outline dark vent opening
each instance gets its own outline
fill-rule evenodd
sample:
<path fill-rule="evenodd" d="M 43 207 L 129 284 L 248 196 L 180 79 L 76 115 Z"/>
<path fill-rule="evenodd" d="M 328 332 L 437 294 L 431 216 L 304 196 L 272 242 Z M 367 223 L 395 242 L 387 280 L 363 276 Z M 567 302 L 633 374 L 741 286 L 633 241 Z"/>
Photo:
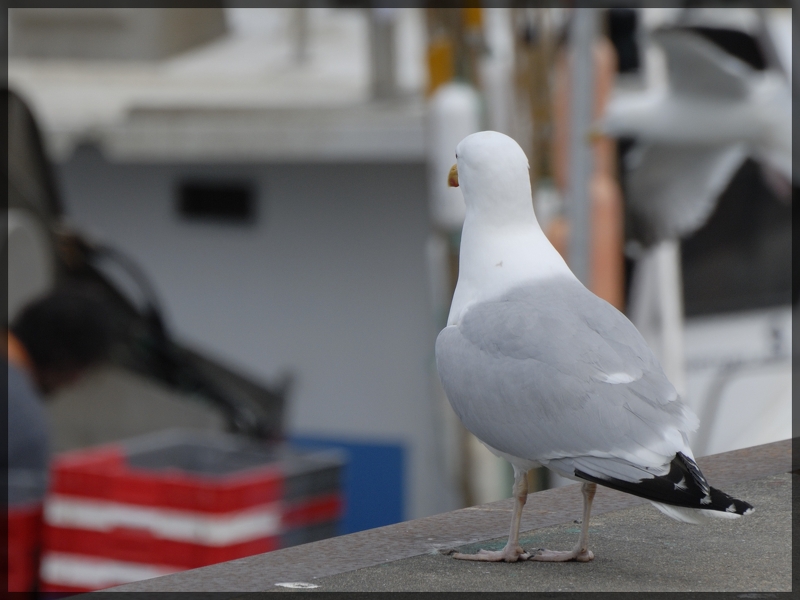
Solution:
<path fill-rule="evenodd" d="M 727 52 L 746 63 L 756 70 L 766 70 L 767 64 L 764 55 L 756 39 L 751 35 L 742 31 L 723 28 L 696 26 L 690 28 L 714 43 Z"/>
<path fill-rule="evenodd" d="M 760 166 L 749 158 L 736 173 L 723 193 L 713 214 L 704 226 L 681 243 L 685 311 L 687 316 L 759 309 L 790 304 L 797 299 L 792 292 L 792 250 L 792 202 L 778 200 L 768 186 L 764 183 Z"/>
<path fill-rule="evenodd" d="M 622 8 L 611 8 L 608 13 L 608 35 L 617 53 L 617 70 L 621 73 L 633 73 L 639 71 L 640 65 L 639 49 L 636 37 L 637 33 L 637 14 L 634 9 Z"/>
<path fill-rule="evenodd" d="M 181 216 L 188 219 L 192 219 L 240 224 L 247 224 L 255 221 L 255 196 L 253 188 L 250 184 L 241 182 L 217 182 L 187 181 L 180 184 L 178 190 L 178 211 Z"/>

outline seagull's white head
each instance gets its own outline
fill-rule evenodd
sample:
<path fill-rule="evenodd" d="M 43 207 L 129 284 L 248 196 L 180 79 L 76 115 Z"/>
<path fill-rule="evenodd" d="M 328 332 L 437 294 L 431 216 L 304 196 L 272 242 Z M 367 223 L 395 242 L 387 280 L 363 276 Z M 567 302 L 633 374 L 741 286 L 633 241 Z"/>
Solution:
<path fill-rule="evenodd" d="M 499 297 L 514 287 L 557 276 L 573 276 L 564 261 L 543 233 L 534 215 L 528 161 L 522 149 L 511 137 L 492 131 L 484 131 L 467 136 L 458 144 L 456 153 L 457 163 L 451 170 L 448 178 L 449 184 L 461 187 L 466 205 L 466 212 L 461 239 L 458 280 L 448 319 L 448 325 L 456 324 L 471 304 Z"/>
<path fill-rule="evenodd" d="M 472 214 L 484 220 L 501 223 L 521 219 L 529 220 L 533 215 L 529 169 L 527 157 L 516 141 L 506 135 L 492 131 L 482 131 L 468 136 L 459 143 L 456 150 L 456 163 L 451 170 L 448 179 L 449 185 L 461 187 L 466 206 L 468 219 Z"/>

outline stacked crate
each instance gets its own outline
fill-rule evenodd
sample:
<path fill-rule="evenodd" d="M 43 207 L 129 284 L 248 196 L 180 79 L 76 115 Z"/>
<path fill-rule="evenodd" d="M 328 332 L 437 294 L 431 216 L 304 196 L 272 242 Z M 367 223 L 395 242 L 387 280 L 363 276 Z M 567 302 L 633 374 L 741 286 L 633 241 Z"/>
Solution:
<path fill-rule="evenodd" d="M 8 474 L 7 497 L 7 542 L 5 559 L 7 566 L 7 591 L 12 592 L 33 592 L 36 584 L 40 549 L 42 522 L 42 500 L 46 483 L 44 474 L 22 470 L 10 470 Z"/>
<path fill-rule="evenodd" d="M 237 436 L 173 430 L 123 443 L 63 454 L 54 463 L 51 486 L 44 507 L 43 553 L 40 572 L 40 590 L 74 592 L 95 590 L 273 550 L 336 535 L 343 508 L 341 485 L 342 456 L 334 452 L 300 452 L 281 445 L 265 446 Z"/>

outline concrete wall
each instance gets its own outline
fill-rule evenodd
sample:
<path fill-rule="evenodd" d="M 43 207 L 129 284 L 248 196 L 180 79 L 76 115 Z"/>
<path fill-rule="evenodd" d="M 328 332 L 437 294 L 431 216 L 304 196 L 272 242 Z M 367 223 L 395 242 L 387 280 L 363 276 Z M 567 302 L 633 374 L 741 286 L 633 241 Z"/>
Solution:
<path fill-rule="evenodd" d="M 299 376 L 288 414 L 292 433 L 402 442 L 408 451 L 407 519 L 450 509 L 437 462 L 431 384 L 435 330 L 430 310 L 424 247 L 429 228 L 424 164 L 161 165 L 107 163 L 97 151 L 85 147 L 57 169 L 68 221 L 130 254 L 149 275 L 164 305 L 166 321 L 178 339 L 265 383 L 286 368 Z M 177 214 L 174 187 L 181 177 L 217 177 L 253 180 L 259 189 L 257 223 L 243 226 L 185 221 Z"/>

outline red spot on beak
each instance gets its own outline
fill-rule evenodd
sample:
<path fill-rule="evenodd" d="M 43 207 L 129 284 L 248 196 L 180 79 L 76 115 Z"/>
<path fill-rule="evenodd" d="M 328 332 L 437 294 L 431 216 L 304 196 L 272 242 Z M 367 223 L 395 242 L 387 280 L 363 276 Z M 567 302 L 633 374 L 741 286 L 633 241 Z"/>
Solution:
<path fill-rule="evenodd" d="M 451 168 L 448 175 L 448 187 L 459 187 L 458 175 L 457 164 L 454 164 Z"/>

